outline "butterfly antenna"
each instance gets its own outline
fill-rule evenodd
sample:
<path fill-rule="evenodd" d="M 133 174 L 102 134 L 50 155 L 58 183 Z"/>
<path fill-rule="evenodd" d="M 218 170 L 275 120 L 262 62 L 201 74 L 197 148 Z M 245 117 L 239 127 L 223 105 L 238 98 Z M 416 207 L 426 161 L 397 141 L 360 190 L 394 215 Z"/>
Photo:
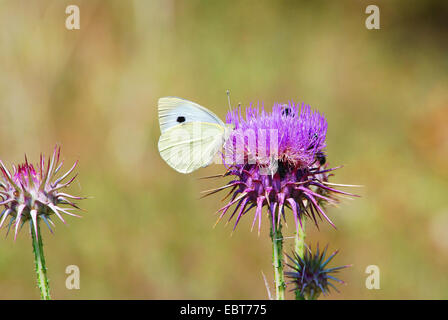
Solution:
<path fill-rule="evenodd" d="M 230 90 L 227 90 L 226 92 L 228 100 L 228 104 L 230 112 L 232 112 L 232 110 L 230 98 Z"/>

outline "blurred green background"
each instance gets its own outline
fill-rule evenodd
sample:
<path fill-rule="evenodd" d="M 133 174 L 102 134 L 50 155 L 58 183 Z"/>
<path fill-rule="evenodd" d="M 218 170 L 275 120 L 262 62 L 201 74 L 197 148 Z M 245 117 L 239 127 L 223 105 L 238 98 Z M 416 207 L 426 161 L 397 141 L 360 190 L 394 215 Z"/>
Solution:
<path fill-rule="evenodd" d="M 338 230 L 322 222 L 320 231 L 309 224 L 307 241 L 341 250 L 332 265 L 354 264 L 339 276 L 348 283 L 330 295 L 330 299 L 448 299 L 448 162 L 448 33 L 446 1 L 144 1 L 7 1 L 0 1 L 0 157 L 8 166 L 23 160 L 24 152 L 35 163 L 41 151 L 47 154 L 60 142 L 67 167 L 79 158 L 78 181 L 69 189 L 72 193 L 94 197 L 80 204 L 88 211 L 81 220 L 69 216 L 67 226 L 59 222 L 52 236 L 46 229 L 43 234 L 53 299 L 266 299 L 267 295 L 261 272 L 265 273 L 272 287 L 271 250 L 267 224 L 263 225 L 261 237 L 250 231 L 253 213 L 244 219 L 231 237 L 231 227 L 222 223 L 213 228 L 222 195 L 199 200 L 200 191 L 225 184 L 225 180 L 205 181 L 196 178 L 224 171 L 217 164 L 189 175 L 178 174 L 164 163 L 157 151 L 159 132 L 156 107 L 159 96 L 175 95 L 200 103 L 224 118 L 227 109 L 226 88 L 231 90 L 233 103 L 264 102 L 268 107 L 275 102 L 303 101 L 325 113 L 329 124 L 327 143 L 329 164 L 346 166 L 336 172 L 333 182 L 365 185 L 355 191 L 363 197 L 327 210 Z M 29 233 L 24 228 L 16 242 L 2 230 L 0 248 L 0 298 L 38 299 Z M 80 7 L 82 29 L 70 31 L 65 28 L 65 8 L 72 3 Z M 75 263 L 81 270 L 81 290 L 65 289 L 65 267 Z M 366 30 L 366 6 L 374 3 L 380 7 L 381 30 Z M 367 265 L 378 265 L 381 273 L 380 290 L 366 290 Z M 292 222 L 284 235 L 292 236 Z M 285 249 L 292 248 L 292 240 L 287 239 Z"/>

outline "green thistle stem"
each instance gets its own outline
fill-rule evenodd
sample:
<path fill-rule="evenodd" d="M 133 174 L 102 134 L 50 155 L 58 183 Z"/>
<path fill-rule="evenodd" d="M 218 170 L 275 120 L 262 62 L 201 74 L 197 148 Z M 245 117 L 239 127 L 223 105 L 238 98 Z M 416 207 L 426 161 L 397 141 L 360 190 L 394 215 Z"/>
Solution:
<path fill-rule="evenodd" d="M 270 233 L 272 241 L 272 250 L 273 248 L 272 256 L 274 271 L 274 276 L 276 292 L 276 300 L 285 300 L 285 287 L 286 287 L 284 279 L 283 268 L 283 249 L 282 251 L 283 243 L 283 238 L 281 230 L 281 223 L 276 227 L 271 224 L 271 233 Z"/>
<path fill-rule="evenodd" d="M 302 219 L 302 225 L 298 224 L 296 232 L 295 235 L 295 251 L 297 255 L 301 258 L 303 258 L 305 254 L 305 239 L 306 235 L 305 230 L 305 221 L 306 220 Z"/>
<path fill-rule="evenodd" d="M 32 243 L 33 247 L 34 257 L 37 279 L 37 283 L 39 288 L 41 292 L 41 300 L 51 300 L 49 284 L 46 272 L 47 270 L 45 263 L 43 247 L 39 223 L 41 219 L 37 219 L 37 226 L 36 224 L 37 232 L 37 239 L 36 236 L 36 231 L 34 225 L 30 219 Z"/>
<path fill-rule="evenodd" d="M 305 239 L 306 235 L 305 230 L 305 219 L 302 219 L 302 225 L 298 224 L 297 229 L 295 235 L 295 244 L 294 248 L 295 252 L 299 257 L 303 259 L 305 254 Z M 305 300 L 305 297 L 301 294 L 300 290 L 295 290 L 295 294 L 296 300 Z"/>

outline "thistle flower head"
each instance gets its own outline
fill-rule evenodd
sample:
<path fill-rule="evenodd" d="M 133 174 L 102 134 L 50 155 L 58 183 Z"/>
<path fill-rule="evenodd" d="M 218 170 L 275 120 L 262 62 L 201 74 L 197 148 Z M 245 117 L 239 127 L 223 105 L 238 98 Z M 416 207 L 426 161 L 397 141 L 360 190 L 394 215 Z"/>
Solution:
<path fill-rule="evenodd" d="M 253 163 L 264 166 L 273 156 L 285 166 L 297 168 L 306 168 L 312 166 L 316 161 L 316 154 L 323 153 L 326 146 L 325 142 L 327 130 L 327 123 L 324 116 L 317 112 L 311 110 L 309 105 L 302 104 L 301 108 L 297 105 L 291 102 L 287 104 L 274 104 L 272 112 L 268 112 L 262 107 L 251 105 L 245 109 L 246 117 L 242 117 L 242 107 L 228 113 L 225 121 L 234 125 L 235 129 L 228 141 L 226 149 L 230 156 L 235 156 L 237 164 L 242 156 L 246 162 Z M 237 148 L 237 144 L 244 144 L 244 149 Z M 250 142 L 255 137 L 255 143 Z"/>
<path fill-rule="evenodd" d="M 77 161 L 64 175 L 57 176 L 63 164 L 60 160 L 60 149 L 56 146 L 52 156 L 46 163 L 43 155 L 41 155 L 40 160 L 36 167 L 29 163 L 25 155 L 25 163 L 13 167 L 13 171 L 11 173 L 0 159 L 0 206 L 4 207 L 0 214 L 0 228 L 8 224 L 8 232 L 12 225 L 15 230 L 15 239 L 18 232 L 25 222 L 30 221 L 34 227 L 37 238 L 37 223 L 38 219 L 42 219 L 51 231 L 50 224 L 53 224 L 50 216 L 55 215 L 65 223 L 62 214 L 80 217 L 70 211 L 80 208 L 71 200 L 79 200 L 84 199 L 63 192 L 63 189 L 69 186 L 75 180 L 76 175 L 69 179 L 70 175 L 76 167 Z M 9 217 L 9 223 L 5 223 Z"/>
<path fill-rule="evenodd" d="M 303 258 L 302 258 L 294 252 L 293 257 L 288 256 L 288 257 L 292 264 L 286 264 L 291 268 L 291 272 L 285 272 L 286 276 L 291 279 L 290 283 L 294 283 L 295 287 L 293 290 L 300 293 L 304 297 L 308 299 L 317 299 L 321 293 L 326 296 L 330 291 L 330 287 L 334 288 L 338 292 L 339 292 L 331 281 L 337 282 L 343 284 L 343 281 L 331 275 L 338 272 L 340 270 L 350 266 L 348 265 L 331 268 L 327 268 L 328 264 L 338 252 L 337 250 L 327 258 L 325 257 L 328 245 L 321 254 L 319 251 L 319 246 L 317 246 L 316 252 L 312 253 L 311 249 L 307 247 Z"/>
<path fill-rule="evenodd" d="M 309 105 L 298 105 L 291 102 L 287 104 L 275 104 L 271 113 L 258 106 L 247 106 L 244 118 L 241 107 L 228 113 L 226 121 L 235 127 L 225 145 L 223 159 L 228 171 L 223 175 L 234 178 L 223 187 L 209 191 L 207 195 L 229 188 L 230 201 L 218 211 L 220 215 L 218 221 L 234 206 L 233 212 L 230 216 L 229 221 L 236 215 L 235 228 L 242 217 L 252 208 L 256 208 L 252 229 L 258 218 L 258 229 L 260 233 L 263 206 L 267 207 L 273 225 L 280 223 L 281 217 L 285 218 L 285 208 L 289 208 L 292 212 L 297 226 L 302 223 L 302 218 L 307 215 L 317 224 L 317 218 L 325 218 L 330 224 L 335 226 L 324 211 L 325 204 L 335 204 L 339 201 L 337 195 L 356 196 L 333 188 L 329 181 L 330 172 L 338 168 L 329 168 L 325 156 L 327 124 L 324 116 L 316 111 L 312 111 Z"/>

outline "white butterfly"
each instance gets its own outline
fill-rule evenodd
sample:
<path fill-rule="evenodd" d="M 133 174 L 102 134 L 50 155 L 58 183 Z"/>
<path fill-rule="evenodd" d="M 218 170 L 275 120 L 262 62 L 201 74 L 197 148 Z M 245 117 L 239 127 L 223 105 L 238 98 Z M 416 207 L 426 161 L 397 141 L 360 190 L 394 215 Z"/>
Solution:
<path fill-rule="evenodd" d="M 159 119 L 161 134 L 158 144 L 159 153 L 164 160 L 173 168 L 177 171 L 183 173 L 189 173 L 198 169 L 209 165 L 212 161 L 214 157 L 222 148 L 234 127 L 221 121 L 218 116 L 207 109 L 197 104 L 187 100 L 175 97 L 165 97 L 159 99 L 158 104 Z"/>

